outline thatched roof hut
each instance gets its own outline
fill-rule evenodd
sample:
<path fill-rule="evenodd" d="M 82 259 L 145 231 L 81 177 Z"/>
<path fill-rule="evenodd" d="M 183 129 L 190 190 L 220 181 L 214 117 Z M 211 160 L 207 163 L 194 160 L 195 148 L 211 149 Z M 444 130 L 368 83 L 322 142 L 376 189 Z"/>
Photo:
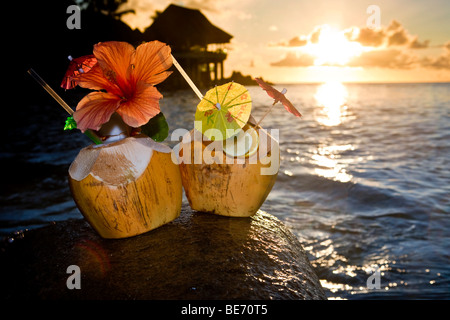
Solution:
<path fill-rule="evenodd" d="M 146 29 L 143 34 L 144 41 L 158 40 L 166 43 L 171 46 L 173 54 L 197 86 L 204 87 L 208 87 L 215 83 L 219 83 L 224 79 L 223 62 L 227 56 L 226 52 L 221 48 L 221 44 L 229 43 L 233 36 L 222 30 L 214 25 L 197 9 L 192 9 L 171 4 L 163 12 L 158 14 L 154 20 L 153 24 Z M 172 87 L 181 87 L 186 86 L 185 80 L 175 73 L 164 83 Z M 218 44 L 213 51 L 208 51 L 209 44 Z"/>
<path fill-rule="evenodd" d="M 233 36 L 212 24 L 199 10 L 183 7 L 172 4 L 156 17 L 152 25 L 147 28 L 144 32 L 144 38 L 148 41 L 152 39 L 157 39 L 170 45 L 174 52 L 183 51 L 188 51 L 195 46 L 206 48 L 208 44 L 215 44 L 228 43 Z"/>

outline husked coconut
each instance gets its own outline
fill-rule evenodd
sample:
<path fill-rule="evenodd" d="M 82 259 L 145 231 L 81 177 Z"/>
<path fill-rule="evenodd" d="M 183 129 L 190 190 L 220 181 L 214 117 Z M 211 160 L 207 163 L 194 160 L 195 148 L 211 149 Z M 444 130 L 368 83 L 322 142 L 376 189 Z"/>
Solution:
<path fill-rule="evenodd" d="M 178 165 L 171 161 L 171 148 L 156 142 L 144 135 L 139 135 L 134 137 L 129 137 L 113 143 L 97 146 L 91 145 L 81 150 L 69 169 L 69 184 L 74 199 L 79 209 L 95 230 L 104 238 L 122 238 L 137 235 L 156 228 L 177 218 L 180 214 L 182 198 L 182 185 Z"/>
<path fill-rule="evenodd" d="M 185 136 L 180 144 L 178 157 L 182 181 L 186 196 L 192 209 L 226 216 L 245 217 L 254 215 L 261 206 L 270 192 L 276 180 L 279 168 L 280 156 L 278 142 L 263 129 L 257 129 L 259 144 L 257 152 L 237 157 L 233 157 L 223 152 L 223 141 L 205 141 L 201 134 L 194 129 L 189 134 Z M 248 124 L 242 130 L 246 130 L 254 127 Z"/>

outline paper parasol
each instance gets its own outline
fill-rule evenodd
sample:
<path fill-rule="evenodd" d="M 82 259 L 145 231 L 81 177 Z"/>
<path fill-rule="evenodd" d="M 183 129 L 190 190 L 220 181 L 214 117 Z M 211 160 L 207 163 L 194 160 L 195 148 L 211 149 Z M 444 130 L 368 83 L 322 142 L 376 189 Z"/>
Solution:
<path fill-rule="evenodd" d="M 70 61 L 69 65 L 62 82 L 60 86 L 64 89 L 70 89 L 74 88 L 77 84 L 73 77 L 78 75 L 82 73 L 88 72 L 97 62 L 97 60 L 94 55 L 87 55 L 77 58 L 72 58 L 70 55 L 68 58 Z"/>
<path fill-rule="evenodd" d="M 249 118 L 252 104 L 251 98 L 247 89 L 238 83 L 230 82 L 209 90 L 198 105 L 195 117 L 195 129 L 203 133 L 208 138 L 212 140 L 225 140 L 238 133 L 247 122 Z M 217 130 L 221 133 L 221 137 L 216 135 Z"/>
<path fill-rule="evenodd" d="M 285 94 L 287 91 L 285 88 L 280 92 L 265 82 L 260 78 L 255 78 L 255 80 L 262 89 L 265 90 L 268 95 L 274 99 L 274 101 L 272 105 L 268 110 L 258 122 L 255 127 L 258 127 L 262 121 L 271 110 L 276 103 L 281 102 L 286 110 L 297 117 L 301 117 L 302 115 L 301 114 L 292 104 L 285 96 Z"/>

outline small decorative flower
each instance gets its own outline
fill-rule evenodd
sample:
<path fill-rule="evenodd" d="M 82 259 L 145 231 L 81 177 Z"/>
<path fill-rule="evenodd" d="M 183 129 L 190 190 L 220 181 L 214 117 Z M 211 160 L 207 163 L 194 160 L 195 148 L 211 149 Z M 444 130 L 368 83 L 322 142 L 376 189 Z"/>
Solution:
<path fill-rule="evenodd" d="M 66 120 L 64 128 L 64 130 L 72 130 L 77 128 L 77 125 L 74 119 L 73 120 L 73 116 L 69 116 Z"/>
<path fill-rule="evenodd" d="M 232 114 L 228 111 L 226 114 L 227 120 L 229 123 L 234 122 L 232 121 L 236 121 L 235 120 Z"/>
<path fill-rule="evenodd" d="M 207 117 L 213 114 L 213 110 L 212 109 L 204 112 L 204 116 Z"/>
<path fill-rule="evenodd" d="M 79 102 L 73 115 L 79 129 L 83 132 L 88 129 L 99 130 L 102 124 L 106 123 L 114 112 L 118 113 L 127 125 L 136 128 L 145 124 L 160 112 L 159 100 L 163 97 L 154 86 L 162 82 L 170 75 L 172 71 L 165 71 L 172 65 L 171 50 L 169 46 L 159 41 L 152 41 L 140 45 L 135 49 L 130 43 L 112 41 L 95 44 L 93 53 L 98 62 L 87 72 L 81 73 L 73 77 L 79 86 L 99 91 L 89 93 Z"/>

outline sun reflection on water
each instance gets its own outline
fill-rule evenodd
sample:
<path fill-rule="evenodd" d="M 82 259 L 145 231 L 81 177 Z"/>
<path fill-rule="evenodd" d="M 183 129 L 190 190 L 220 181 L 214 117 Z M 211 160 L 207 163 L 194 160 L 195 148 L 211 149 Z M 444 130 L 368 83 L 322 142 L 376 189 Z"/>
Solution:
<path fill-rule="evenodd" d="M 346 87 L 342 83 L 338 82 L 326 82 L 318 87 L 317 91 L 314 97 L 319 108 L 316 110 L 316 114 L 315 119 L 321 124 L 327 126 L 336 126 L 342 123 L 343 119 L 347 114 L 347 108 L 346 104 L 348 93 Z"/>
<path fill-rule="evenodd" d="M 330 127 L 340 125 L 347 116 L 347 107 L 346 105 L 348 94 L 346 87 L 341 82 L 326 82 L 318 87 L 314 97 L 316 101 L 315 120 L 322 125 Z M 346 169 L 353 159 L 342 159 L 341 154 L 345 152 L 355 150 L 354 145 L 348 143 L 344 144 L 340 144 L 336 142 L 329 145 L 319 145 L 316 150 L 313 150 L 311 158 L 313 162 L 316 166 L 314 170 L 317 175 L 345 183 L 350 181 L 353 177 Z"/>
<path fill-rule="evenodd" d="M 340 145 L 320 146 L 315 150 L 313 152 L 312 161 L 316 166 L 314 170 L 316 174 L 323 177 L 328 178 L 345 183 L 350 181 L 354 177 L 347 172 L 347 167 L 352 161 L 342 159 L 340 153 L 347 151 L 351 151 L 356 148 L 351 144 L 346 144 L 344 145 Z"/>
<path fill-rule="evenodd" d="M 347 258 L 342 256 L 334 251 L 333 243 L 329 246 L 333 249 L 333 254 L 322 257 L 320 252 L 326 252 L 328 248 L 318 252 L 309 252 L 319 258 L 313 261 L 313 265 L 319 265 L 324 268 L 330 269 L 334 269 L 332 272 L 333 276 L 328 279 L 319 279 L 323 288 L 329 292 L 328 300 L 334 300 L 349 299 L 340 297 L 343 292 L 346 295 L 363 295 L 371 292 L 378 291 L 401 290 L 401 287 L 405 287 L 409 284 L 402 280 L 397 281 L 395 276 L 404 272 L 401 268 L 396 268 L 396 261 L 392 261 L 387 258 L 380 257 L 379 259 L 368 261 L 361 265 L 355 265 L 349 264 Z M 380 271 L 380 278 L 379 287 L 375 288 L 369 287 L 367 283 L 368 279 L 373 275 L 376 270 Z"/>

